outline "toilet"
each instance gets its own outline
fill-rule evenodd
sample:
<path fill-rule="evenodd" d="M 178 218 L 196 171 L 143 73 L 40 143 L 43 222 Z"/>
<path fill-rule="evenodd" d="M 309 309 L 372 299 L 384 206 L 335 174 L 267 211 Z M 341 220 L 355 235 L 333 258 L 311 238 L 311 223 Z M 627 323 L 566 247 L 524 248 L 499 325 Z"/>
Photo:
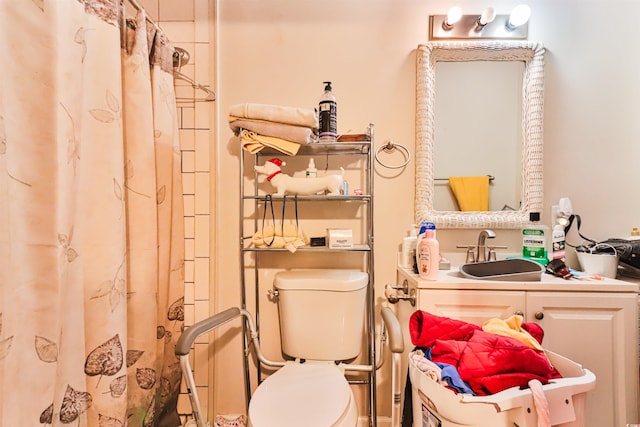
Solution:
<path fill-rule="evenodd" d="M 278 305 L 282 351 L 291 360 L 261 383 L 251 397 L 249 408 L 249 425 L 253 427 L 356 427 L 358 416 L 355 399 L 342 367 L 337 362 L 352 360 L 360 354 L 363 337 L 368 277 L 367 273 L 348 270 L 294 270 L 277 273 L 274 279 L 274 286 L 278 293 Z"/>

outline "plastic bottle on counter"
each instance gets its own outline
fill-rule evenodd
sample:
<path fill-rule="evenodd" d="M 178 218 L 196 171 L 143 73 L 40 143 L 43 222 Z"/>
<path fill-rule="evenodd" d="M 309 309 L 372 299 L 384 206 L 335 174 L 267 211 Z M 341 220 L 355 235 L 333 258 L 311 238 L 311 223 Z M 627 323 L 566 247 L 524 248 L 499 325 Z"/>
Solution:
<path fill-rule="evenodd" d="M 317 177 L 317 169 L 313 158 L 310 158 L 308 166 L 306 170 L 306 177 L 309 178 L 313 178 Z"/>
<path fill-rule="evenodd" d="M 549 256 L 547 245 L 549 234 L 547 227 L 539 223 L 540 219 L 540 212 L 530 212 L 530 224 L 527 224 L 522 230 L 522 256 L 545 266 L 548 262 L 548 254 Z"/>
<path fill-rule="evenodd" d="M 416 259 L 417 235 L 418 230 L 416 224 L 412 224 L 408 236 L 404 237 L 402 242 L 401 257 L 401 266 L 408 269 L 413 269 L 414 264 Z"/>
<path fill-rule="evenodd" d="M 436 238 L 436 229 L 435 224 L 428 222 L 423 235 L 419 237 L 416 249 L 416 260 L 420 279 L 429 280 L 437 280 L 438 276 L 440 259 L 439 250 L 439 243 Z"/>
<path fill-rule="evenodd" d="M 319 142 L 323 143 L 330 142 L 336 142 L 337 138 L 337 106 L 336 99 L 332 92 L 331 82 L 328 81 L 323 83 L 325 84 L 324 92 L 321 97 L 319 103 Z"/>
<path fill-rule="evenodd" d="M 552 234 L 552 254 L 551 259 L 556 259 L 565 260 L 565 248 L 566 244 L 564 227 L 560 224 L 556 224 L 553 229 Z"/>

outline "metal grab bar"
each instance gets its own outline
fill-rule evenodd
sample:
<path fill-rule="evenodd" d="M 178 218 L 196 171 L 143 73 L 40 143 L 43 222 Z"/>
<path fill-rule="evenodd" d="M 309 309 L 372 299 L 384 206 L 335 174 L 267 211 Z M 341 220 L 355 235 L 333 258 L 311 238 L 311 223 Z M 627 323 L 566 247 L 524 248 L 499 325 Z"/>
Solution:
<path fill-rule="evenodd" d="M 266 358 L 260 350 L 258 335 L 253 318 L 248 311 L 236 307 L 232 307 L 201 321 L 185 329 L 176 343 L 175 352 L 179 359 L 182 372 L 185 380 L 187 391 L 193 411 L 193 417 L 197 427 L 208 427 L 202 416 L 202 411 L 192 370 L 189 360 L 189 351 L 197 338 L 241 316 L 245 318 L 248 325 L 248 331 L 257 357 L 262 364 L 272 367 L 283 367 L 286 362 L 273 361 Z M 381 313 L 382 321 L 380 337 L 380 355 L 384 343 L 388 342 L 390 350 L 393 354 L 392 367 L 392 427 L 400 427 L 401 380 L 400 375 L 402 353 L 404 352 L 404 344 L 402 332 L 398 319 L 389 307 L 383 307 Z M 343 364 L 345 371 L 369 371 L 379 368 L 383 363 L 382 356 L 376 363 L 375 367 L 370 365 Z"/>
<path fill-rule="evenodd" d="M 175 349 L 175 354 L 178 356 L 188 355 L 193 344 L 198 337 L 216 328 L 241 315 L 241 312 L 239 308 L 230 308 L 226 310 L 197 323 L 183 331 L 176 344 Z"/>

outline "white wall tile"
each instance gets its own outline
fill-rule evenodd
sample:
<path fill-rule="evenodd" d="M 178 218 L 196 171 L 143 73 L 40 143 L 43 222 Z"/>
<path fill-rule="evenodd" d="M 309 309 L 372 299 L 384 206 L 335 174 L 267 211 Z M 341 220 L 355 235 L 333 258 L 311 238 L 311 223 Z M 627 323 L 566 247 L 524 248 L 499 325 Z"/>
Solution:
<path fill-rule="evenodd" d="M 194 0 L 182 0 L 178 1 L 174 0 L 159 0 L 159 19 L 162 21 L 194 21 Z"/>
<path fill-rule="evenodd" d="M 194 291 L 196 304 L 208 301 L 210 296 L 210 279 L 209 262 L 208 258 L 197 258 L 194 260 L 195 270 L 195 289 Z M 207 314 L 209 313 L 207 306 Z"/>
<path fill-rule="evenodd" d="M 210 68 L 211 70 L 210 59 L 211 56 L 210 51 L 210 45 L 207 43 L 196 43 L 193 48 L 194 61 L 195 71 L 195 77 L 200 84 L 206 85 L 210 85 Z"/>
<path fill-rule="evenodd" d="M 180 114 L 181 120 L 181 127 L 184 128 L 195 129 L 195 108 L 191 106 L 184 106 L 180 107 L 181 115 Z"/>
<path fill-rule="evenodd" d="M 209 29 L 210 22 L 208 14 L 209 13 L 208 2 L 207 0 L 196 0 L 195 21 L 195 26 L 194 31 L 195 41 L 201 43 L 209 43 L 210 35 L 210 27 Z"/>
<path fill-rule="evenodd" d="M 195 142 L 196 132 L 192 129 L 179 129 L 180 144 L 181 150 L 195 150 Z"/>
<path fill-rule="evenodd" d="M 211 208 L 210 205 L 210 173 L 206 172 L 195 172 L 195 183 L 196 190 L 195 199 L 195 214 L 209 214 Z"/>
<path fill-rule="evenodd" d="M 191 195 L 195 194 L 195 173 L 183 173 L 182 176 L 182 180 L 183 194 L 191 194 Z"/>
<path fill-rule="evenodd" d="M 186 238 L 184 239 L 185 249 L 185 259 L 191 260 L 195 258 L 195 239 L 191 238 Z"/>
<path fill-rule="evenodd" d="M 194 278 L 195 262 L 194 260 L 185 260 L 185 282 L 194 282 Z"/>
<path fill-rule="evenodd" d="M 196 217 L 192 216 L 190 217 L 185 217 L 184 226 L 185 224 L 185 238 L 195 239 L 195 218 Z"/>
<path fill-rule="evenodd" d="M 194 258 L 208 258 L 210 253 L 210 246 L 209 242 L 210 230 L 210 215 L 195 215 L 195 233 L 194 254 Z M 198 280 L 197 272 L 196 274 L 196 280 Z"/>
<path fill-rule="evenodd" d="M 187 282 L 186 284 L 185 282 L 185 294 L 184 301 L 185 299 L 185 304 L 193 304 L 195 300 L 194 288 L 195 284 L 191 282 Z"/>
<path fill-rule="evenodd" d="M 161 27 L 167 37 L 175 44 L 183 43 L 188 42 L 193 42 L 195 38 L 195 22 L 175 21 L 165 21 L 161 23 Z"/>
<path fill-rule="evenodd" d="M 182 160 L 181 169 L 183 173 L 186 173 L 195 172 L 195 152 L 193 151 L 182 151 Z"/>
<path fill-rule="evenodd" d="M 194 374 L 194 379 L 197 386 L 208 386 L 209 376 L 209 344 L 195 344 L 194 355 L 195 355 Z"/>

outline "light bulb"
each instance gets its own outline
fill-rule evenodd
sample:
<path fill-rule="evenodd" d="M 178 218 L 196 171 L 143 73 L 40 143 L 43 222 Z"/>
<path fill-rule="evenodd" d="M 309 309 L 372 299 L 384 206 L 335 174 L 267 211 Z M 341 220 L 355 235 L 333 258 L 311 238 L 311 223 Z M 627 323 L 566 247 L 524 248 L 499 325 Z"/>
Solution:
<path fill-rule="evenodd" d="M 478 23 L 482 26 L 484 26 L 491 22 L 495 19 L 496 15 L 494 8 L 490 7 L 488 7 L 488 8 L 484 10 L 478 20 Z"/>
<path fill-rule="evenodd" d="M 452 6 L 447 13 L 447 17 L 444 21 L 442 25 L 444 30 L 450 30 L 456 22 L 460 20 L 462 16 L 462 9 L 458 6 Z"/>
<path fill-rule="evenodd" d="M 510 14 L 509 19 L 506 25 L 506 28 L 511 31 L 515 30 L 518 27 L 523 25 L 528 22 L 531 14 L 531 10 L 529 6 L 524 4 L 522 4 L 515 7 Z"/>

